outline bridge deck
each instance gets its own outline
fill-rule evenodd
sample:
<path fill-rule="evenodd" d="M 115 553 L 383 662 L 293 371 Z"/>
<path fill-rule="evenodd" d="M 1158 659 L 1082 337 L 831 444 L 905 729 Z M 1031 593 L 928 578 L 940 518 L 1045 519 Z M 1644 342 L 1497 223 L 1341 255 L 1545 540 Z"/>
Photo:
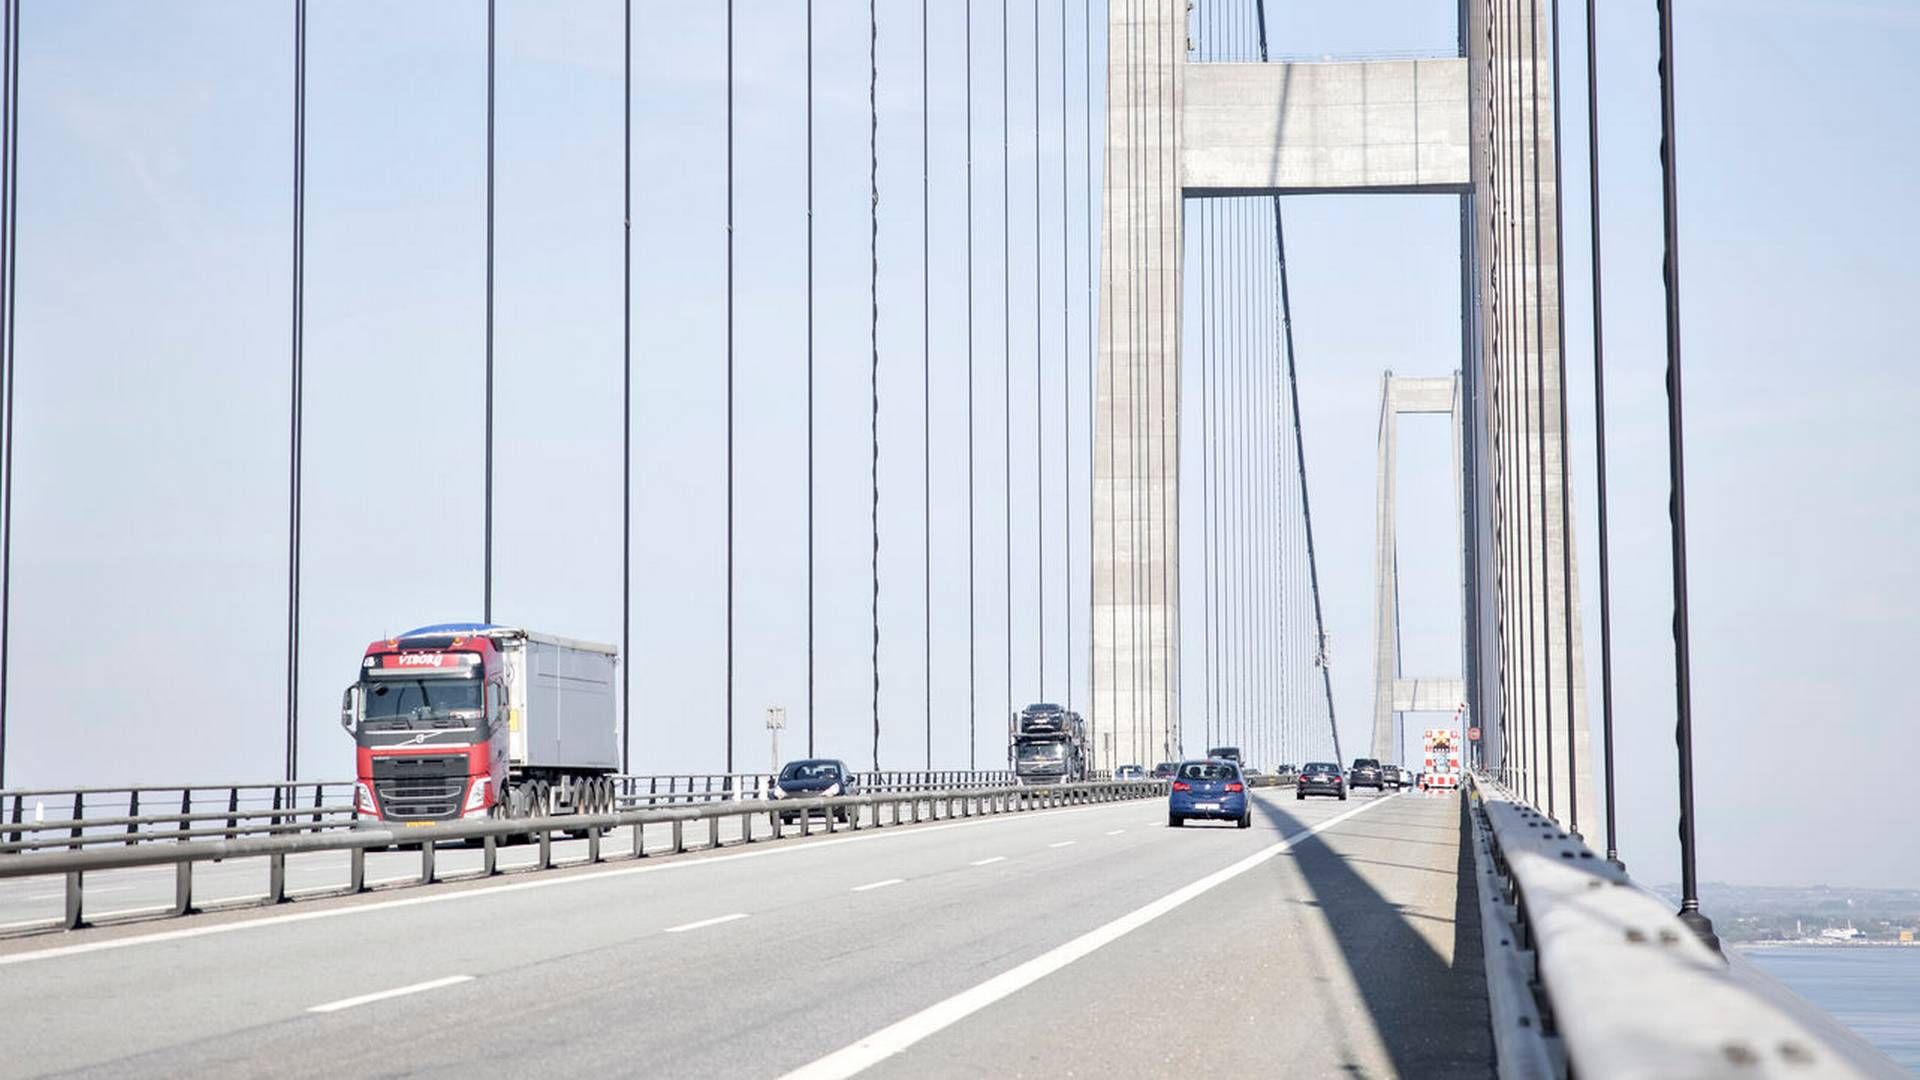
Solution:
<path fill-rule="evenodd" d="M 874 1075 L 1162 1075 L 1177 1062 L 1273 1066 L 1295 1075 L 1487 1075 L 1492 1066 L 1471 877 L 1462 873 L 1458 800 L 1413 796 L 1296 802 L 1287 789 L 1262 790 L 1251 830 L 1209 825 L 1170 830 L 1157 800 L 965 821 L 574 871 L 8 943 L 0 947 L 11 1029 L 38 1034 L 9 1046 L 0 1074 L 93 1066 L 116 1072 L 321 1075 L 566 1068 L 685 1075 L 770 1075 L 811 1065 L 827 1076 L 875 1062 Z M 462 976 L 468 979 L 360 1005 L 356 998 Z"/>

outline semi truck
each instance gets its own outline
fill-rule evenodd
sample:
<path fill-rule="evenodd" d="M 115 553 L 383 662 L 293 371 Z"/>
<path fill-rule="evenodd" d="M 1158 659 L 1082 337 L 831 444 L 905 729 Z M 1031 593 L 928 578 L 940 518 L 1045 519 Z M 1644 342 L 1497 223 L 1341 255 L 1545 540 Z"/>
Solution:
<path fill-rule="evenodd" d="M 1052 703 L 1034 703 L 1010 716 L 1010 765 L 1022 784 L 1051 784 L 1076 782 L 1086 779 L 1088 772 L 1088 752 L 1084 721 L 1079 714 Z"/>
<path fill-rule="evenodd" d="M 476 818 L 514 818 L 609 811 L 615 804 L 614 776 L 622 766 L 616 688 L 619 657 L 614 647 L 495 625 L 447 622 L 370 642 L 363 655 L 358 678 L 344 692 L 340 720 L 356 744 L 355 808 L 362 821 L 417 824 Z"/>

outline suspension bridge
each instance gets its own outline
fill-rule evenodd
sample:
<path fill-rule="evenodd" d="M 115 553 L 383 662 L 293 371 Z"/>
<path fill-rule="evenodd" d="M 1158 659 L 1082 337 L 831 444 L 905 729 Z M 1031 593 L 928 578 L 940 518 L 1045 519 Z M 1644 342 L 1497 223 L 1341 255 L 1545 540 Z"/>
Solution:
<path fill-rule="evenodd" d="M 460 330 L 461 395 L 403 374 L 416 362 L 391 353 L 354 368 L 325 266 L 349 137 L 323 86 L 344 42 L 383 34 L 360 15 L 301 0 L 214 19 L 286 77 L 279 340 L 272 459 L 273 583 L 242 593 L 285 620 L 269 654 L 184 622 L 162 647 L 270 677 L 285 706 L 190 700 L 132 656 L 150 636 L 136 631 L 82 681 L 48 657 L 68 637 L 27 550 L 82 467 L 35 449 L 61 351 L 48 231 L 76 171 L 35 111 L 89 37 L 54 3 L 6 0 L 0 179 L 0 965 L 12 990 L 1 1075 L 70 1071 L 322 1074 L 527 1067 L 789 1076 L 1159 1074 L 1261 1063 L 1298 1075 L 1881 1076 L 1899 1070 L 1855 1035 L 1722 950 L 1698 898 L 1691 753 L 1672 4 L 1638 15 L 1659 22 L 1681 909 L 1629 877 L 1616 839 L 1604 436 L 1599 443 L 1600 726 L 1589 728 L 1569 412 L 1561 169 L 1562 96 L 1597 110 L 1593 0 L 1582 33 L 1555 0 L 1460 0 L 1451 50 L 1295 58 L 1262 0 L 712 4 L 668 14 L 628 1 L 603 5 L 598 74 L 540 69 L 554 10 L 481 0 L 388 28 L 398 71 L 417 64 L 411 30 L 456 17 L 472 50 L 462 94 L 475 158 L 459 238 L 479 326 Z M 333 725 L 332 702 L 364 642 L 410 614 L 409 567 L 440 561 L 483 624 L 574 610 L 617 643 L 618 765 L 507 814 L 381 818 Z M 1366 741 L 1341 740 L 1328 613 L 1365 602 L 1323 586 L 1308 449 L 1317 415 L 1296 352 L 1288 200 L 1322 194 L 1445 200 L 1458 223 L 1456 364 L 1380 377 L 1371 685 Z M 1460 590 L 1459 669 L 1407 672 L 1401 642 L 1398 426 L 1402 414 L 1445 415 Z M 533 260 L 566 212 L 584 220 L 590 278 L 603 335 L 576 362 L 511 320 Z M 584 85 L 608 90 L 619 152 L 592 155 L 615 193 L 529 200 L 527 156 Z M 1406 758 L 1405 727 L 1425 714 L 1464 741 L 1463 762 L 1426 762 L 1435 790 L 1350 791 L 1313 803 L 1279 764 Z M 1227 748 L 1249 765 L 1243 828 L 1169 827 L 1166 778 L 1133 772 Z M 185 742 L 278 735 L 251 783 L 167 773 L 109 748 L 137 721 Z M 1086 776 L 1033 785 L 1013 771 L 1009 718 L 1031 701 L 1085 713 Z M 546 420 L 605 447 L 540 459 L 527 374 L 550 366 L 577 385 Z M 801 748 L 846 769 L 832 788 L 784 791 L 777 746 L 790 709 Z M 1595 399 L 1603 410 L 1597 140 L 1591 147 Z M 340 414 L 328 383 L 343 368 L 359 390 L 406 390 L 392 411 Z M 96 701 L 142 699 L 126 718 L 53 704 L 69 682 Z M 1586 87 L 1561 86 L 1562 36 L 1587 46 Z M 337 544 L 345 504 L 374 547 Z M 438 156 L 425 124 L 400 139 L 402 153 Z M 542 606 L 572 579 L 587 605 Z M 164 441 L 126 468 L 169 468 Z"/>

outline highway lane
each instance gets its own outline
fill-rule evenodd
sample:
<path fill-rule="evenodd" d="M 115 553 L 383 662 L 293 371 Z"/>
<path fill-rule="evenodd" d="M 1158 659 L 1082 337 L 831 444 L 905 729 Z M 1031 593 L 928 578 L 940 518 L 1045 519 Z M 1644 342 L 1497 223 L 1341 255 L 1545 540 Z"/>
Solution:
<path fill-rule="evenodd" d="M 1381 1033 L 1402 1019 L 1379 1014 L 1457 989 L 1450 956 L 1476 957 L 1435 928 L 1454 918 L 1433 882 L 1451 875 L 1457 802 L 1403 798 L 1301 803 L 1263 791 L 1255 829 L 1167 828 L 1159 800 L 955 822 L 309 905 L 0 947 L 11 1029 L 43 1033 L 0 1063 L 5 1076 L 76 1067 L 98 1075 L 422 1072 L 639 1068 L 672 1075 L 774 1075 L 805 1066 L 1207 880 L 1237 874 L 884 1062 L 879 1071 L 928 1076 L 1058 1073 L 1062 1062 L 1100 1062 L 1102 1074 L 1159 1075 L 1175 1048 L 1240 1063 L 1239 1045 L 1211 1037 L 1215 1012 L 1159 1003 L 1170 960 L 1194 957 L 1195 972 L 1238 991 L 1219 1006 L 1235 1036 L 1281 1048 L 1333 1041 L 1342 1060 L 1370 1075 L 1418 1071 L 1418 1048 Z M 1339 1023 L 1296 1010 L 1302 991 L 1280 975 L 1314 971 Z M 1400 998 L 1384 980 L 1352 973 L 1353 956 L 1416 964 Z M 1324 825 L 1328 831 L 1275 855 L 1278 841 Z"/>
<path fill-rule="evenodd" d="M 956 1076 L 1163 1076 L 1184 1072 L 1196 1062 L 1243 1065 L 1253 1071 L 1296 1076 L 1488 1077 L 1493 1060 L 1470 850 L 1462 858 L 1458 798 L 1412 794 L 1391 799 L 1370 814 L 1339 823 L 1171 912 L 1156 922 L 917 1043 L 866 1074 L 873 1077 Z M 1323 803 L 1263 799 L 1259 811 L 1284 833 L 1295 834 L 1320 817 Z M 1132 995 L 1115 995 L 1113 987 L 1138 988 Z"/>

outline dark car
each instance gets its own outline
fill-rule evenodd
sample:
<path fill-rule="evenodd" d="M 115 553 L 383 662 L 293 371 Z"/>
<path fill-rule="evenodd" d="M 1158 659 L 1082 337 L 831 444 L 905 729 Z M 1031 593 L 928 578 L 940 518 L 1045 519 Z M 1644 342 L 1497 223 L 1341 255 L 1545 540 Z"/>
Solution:
<path fill-rule="evenodd" d="M 1152 771 L 1152 778 L 1158 780 L 1171 779 L 1179 766 L 1174 762 L 1159 762 Z"/>
<path fill-rule="evenodd" d="M 1403 789 L 1409 775 L 1406 770 L 1395 764 L 1386 764 L 1381 767 L 1383 787 L 1399 790 Z"/>
<path fill-rule="evenodd" d="M 1169 792 L 1169 827 L 1180 827 L 1189 819 L 1232 820 L 1240 828 L 1249 828 L 1251 823 L 1250 805 L 1244 778 L 1235 762 L 1222 760 L 1182 762 L 1176 772 Z"/>
<path fill-rule="evenodd" d="M 1344 801 L 1347 797 L 1346 786 L 1340 767 L 1334 762 L 1311 762 L 1301 767 L 1295 782 L 1296 800 L 1303 799 L 1310 794 L 1335 796 Z"/>
<path fill-rule="evenodd" d="M 1377 759 L 1369 758 L 1355 758 L 1349 771 L 1348 784 L 1353 789 L 1364 787 L 1371 787 L 1377 791 L 1384 790 L 1384 779 L 1382 767 Z"/>
<path fill-rule="evenodd" d="M 841 761 L 830 759 L 807 759 L 790 762 L 785 765 L 772 786 L 769 797 L 774 800 L 810 799 L 858 794 L 858 777 Z M 831 811 L 840 820 L 850 822 L 857 811 L 854 807 L 844 807 Z M 790 822 L 798 818 L 798 810 L 781 813 L 782 821 Z"/>

